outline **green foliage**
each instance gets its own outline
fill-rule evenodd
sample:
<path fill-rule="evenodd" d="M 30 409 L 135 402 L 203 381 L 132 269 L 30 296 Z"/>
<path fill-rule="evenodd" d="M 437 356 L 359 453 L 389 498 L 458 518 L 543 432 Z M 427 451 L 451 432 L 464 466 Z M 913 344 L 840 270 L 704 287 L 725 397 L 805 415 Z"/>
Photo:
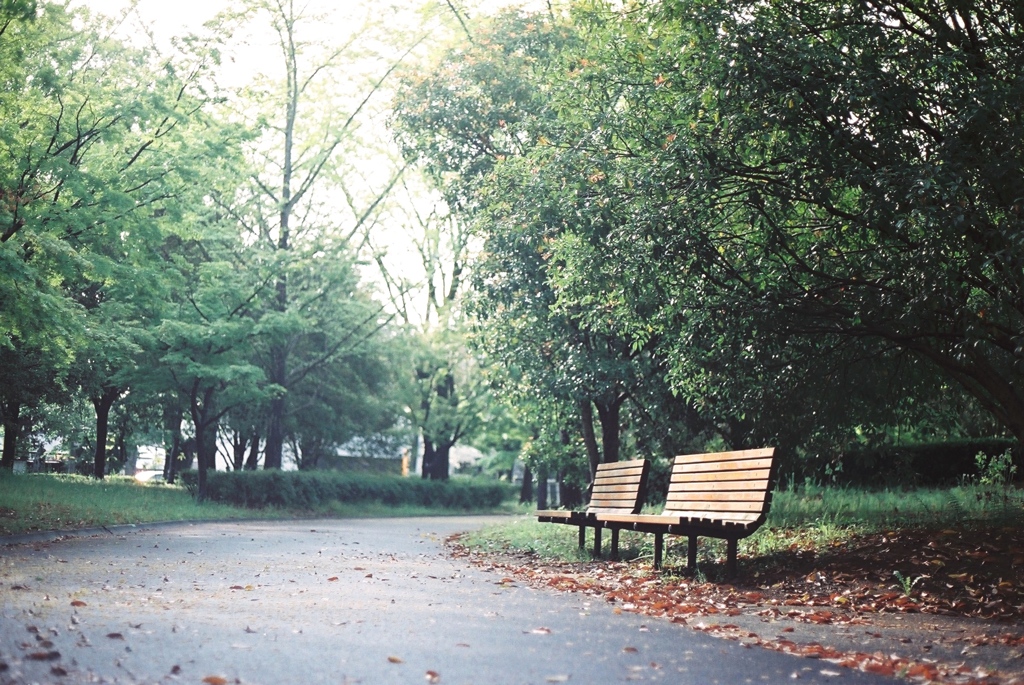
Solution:
<path fill-rule="evenodd" d="M 564 12 L 508 13 L 478 28 L 479 41 L 441 58 L 434 73 L 411 80 L 398 99 L 396 122 L 408 155 L 425 161 L 484 238 L 484 250 L 476 267 L 478 342 L 507 372 L 498 389 L 516 407 L 547 401 L 534 415 L 551 417 L 536 432 L 579 434 L 592 463 L 596 452 L 580 402 L 593 402 L 608 418 L 600 448 L 618 457 L 615 429 L 627 426 L 646 448 L 718 439 L 728 446 L 770 443 L 809 462 L 810 470 L 835 466 L 835 453 L 860 437 L 875 445 L 907 430 L 920 440 L 1008 432 L 1024 437 L 1020 292 L 1022 156 L 1014 142 L 1023 135 L 1019 12 L 1006 0 L 957 6 L 813 1 L 795 7 L 743 0 L 679 1 L 620 7 L 612 3 L 577 3 Z M 673 413 L 669 390 L 690 411 Z"/>
<path fill-rule="evenodd" d="M 509 485 L 495 481 L 469 479 L 429 480 L 347 472 L 312 471 L 217 472 L 209 475 L 207 495 L 211 501 L 256 509 L 271 507 L 313 510 L 332 502 L 345 504 L 380 503 L 390 506 L 410 505 L 451 509 L 477 510 L 496 508 L 514 495 Z M 188 472 L 181 474 L 186 483 L 197 483 L 197 474 Z"/>
<path fill-rule="evenodd" d="M 977 480 L 980 485 L 995 488 L 1005 488 L 1011 484 L 1018 469 L 1014 462 L 1012 450 L 1007 450 L 1001 454 L 987 454 L 983 452 L 978 452 L 975 458 L 978 473 Z"/>
<path fill-rule="evenodd" d="M 1024 491 L 1007 491 L 1007 501 L 999 501 L 989 496 L 988 490 L 979 486 L 965 485 L 949 488 L 919 488 L 870 490 L 850 487 L 829 487 L 807 485 L 774 493 L 769 517 L 765 525 L 769 528 L 790 528 L 821 524 L 843 527 L 853 526 L 863 530 L 882 531 L 890 527 L 951 528 L 975 525 L 1015 525 L 1021 518 L 1020 508 L 1024 503 Z"/>
<path fill-rule="evenodd" d="M 909 576 L 903 574 L 897 570 L 893 574 L 898 583 L 898 589 L 902 591 L 905 596 L 910 597 L 914 586 L 926 576 L 919 576 L 916 578 L 912 578 Z"/>
<path fill-rule="evenodd" d="M 792 479 L 798 483 L 807 478 L 813 481 L 865 487 L 880 487 L 917 484 L 926 486 L 953 485 L 962 479 L 975 477 L 987 460 L 1006 459 L 1012 461 L 1012 454 L 1020 452 L 1020 448 L 1014 440 L 987 439 L 983 440 L 963 440 L 871 447 L 857 446 L 844 451 L 834 463 L 818 470 L 813 469 L 813 464 L 805 464 L 802 472 L 795 473 Z M 1004 453 L 1009 456 L 997 457 Z"/>

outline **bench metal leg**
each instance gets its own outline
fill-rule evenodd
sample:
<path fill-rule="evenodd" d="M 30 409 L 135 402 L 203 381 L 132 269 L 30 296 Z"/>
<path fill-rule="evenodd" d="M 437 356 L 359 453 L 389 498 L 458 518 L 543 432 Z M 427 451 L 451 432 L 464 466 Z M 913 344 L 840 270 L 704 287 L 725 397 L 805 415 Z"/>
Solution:
<path fill-rule="evenodd" d="M 727 565 L 726 569 L 728 577 L 735 576 L 737 572 L 737 548 L 738 540 L 735 538 L 729 538 L 727 541 Z"/>
<path fill-rule="evenodd" d="M 595 526 L 594 543 L 593 554 L 594 558 L 600 558 L 601 554 L 602 538 L 602 528 L 599 526 Z"/>
<path fill-rule="evenodd" d="M 661 569 L 662 563 L 663 547 L 664 537 L 663 533 L 655 533 L 654 560 L 654 569 L 657 570 Z"/>
<path fill-rule="evenodd" d="M 585 526 L 581 525 L 578 528 L 578 546 L 581 550 L 586 548 Z"/>
<path fill-rule="evenodd" d="M 690 572 L 696 572 L 697 556 L 697 535 L 688 535 L 688 544 L 687 567 Z"/>
<path fill-rule="evenodd" d="M 611 528 L 611 559 L 617 561 L 619 558 L 619 528 Z"/>

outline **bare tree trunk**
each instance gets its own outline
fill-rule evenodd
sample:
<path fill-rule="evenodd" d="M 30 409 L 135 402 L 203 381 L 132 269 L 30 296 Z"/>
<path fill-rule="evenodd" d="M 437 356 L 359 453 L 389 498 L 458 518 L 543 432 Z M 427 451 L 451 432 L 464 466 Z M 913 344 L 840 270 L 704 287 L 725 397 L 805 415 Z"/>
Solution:
<path fill-rule="evenodd" d="M 602 462 L 607 463 L 613 463 L 619 460 L 621 441 L 620 422 L 621 408 L 624 398 L 620 397 L 610 402 L 596 402 L 602 435 Z"/>
<path fill-rule="evenodd" d="M 0 467 L 5 469 L 12 470 L 16 455 L 18 436 L 21 428 L 20 423 L 21 403 L 12 401 L 4 404 L 0 408 L 4 429 L 3 454 L 0 460 Z"/>
<path fill-rule="evenodd" d="M 450 455 L 451 443 L 447 441 L 435 445 L 431 439 L 424 437 L 424 444 L 423 467 L 423 478 L 434 480 L 447 480 L 449 477 Z"/>
<path fill-rule="evenodd" d="M 249 454 L 244 467 L 247 470 L 257 470 L 258 465 L 260 438 L 258 433 L 254 432 L 251 438 Z"/>
<path fill-rule="evenodd" d="M 105 388 L 102 395 L 92 399 L 96 414 L 96 442 L 94 456 L 94 478 L 103 479 L 105 474 L 106 460 L 106 447 L 109 431 L 109 414 L 112 406 L 120 393 L 117 388 Z"/>
<path fill-rule="evenodd" d="M 533 490 L 532 473 L 529 467 L 524 467 L 523 481 L 521 486 L 519 499 L 520 503 L 529 503 L 533 501 Z"/>
<path fill-rule="evenodd" d="M 234 471 L 238 471 L 242 470 L 244 466 L 246 450 L 248 446 L 248 440 L 238 431 L 234 431 L 232 435 L 232 467 Z"/>
<path fill-rule="evenodd" d="M 588 399 L 579 401 L 579 406 L 582 434 L 587 453 L 591 482 L 596 478 L 597 466 L 602 462 L 601 453 L 599 448 L 594 430 L 593 409 L 592 402 Z"/>
<path fill-rule="evenodd" d="M 544 510 L 548 508 L 548 467 L 543 465 L 538 467 L 537 476 L 537 506 L 538 510 Z"/>
<path fill-rule="evenodd" d="M 165 451 L 164 480 L 169 484 L 174 484 L 177 473 L 177 461 L 182 450 L 181 424 L 183 419 L 183 413 L 180 405 L 176 404 L 164 410 Z M 170 446 L 166 442 L 166 435 L 169 431 L 170 435 Z"/>

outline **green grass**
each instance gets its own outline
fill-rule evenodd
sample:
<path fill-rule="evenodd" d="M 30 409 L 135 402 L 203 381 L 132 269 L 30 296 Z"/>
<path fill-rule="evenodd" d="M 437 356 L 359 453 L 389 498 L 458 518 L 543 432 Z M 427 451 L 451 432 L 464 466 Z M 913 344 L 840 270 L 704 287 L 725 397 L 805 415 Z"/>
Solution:
<path fill-rule="evenodd" d="M 5 535 L 48 530 L 59 530 L 162 521 L 177 521 L 215 519 L 232 519 L 260 517 L 260 512 L 217 504 L 198 505 L 184 487 L 142 484 L 125 477 L 109 477 L 101 481 L 76 475 L 47 475 L 2 473 L 0 477 L 0 533 Z M 266 519 L 281 515 L 276 512 L 262 512 Z"/>
<path fill-rule="evenodd" d="M 319 516 L 340 518 L 466 515 L 467 511 L 411 506 L 392 506 L 376 503 L 346 504 L 333 502 L 311 510 L 295 510 L 276 508 L 251 509 L 210 502 L 198 504 L 184 487 L 159 484 L 141 484 L 130 478 L 113 476 L 100 481 L 87 477 L 67 475 L 12 474 L 0 471 L 0 536 L 39 531 L 79 529 L 113 525 L 173 521 L 250 519 L 286 519 Z M 511 513 L 516 510 L 512 505 L 499 507 L 485 513 Z"/>
<path fill-rule="evenodd" d="M 808 486 L 775 493 L 768 521 L 755 534 L 739 542 L 739 552 L 761 557 L 787 549 L 823 549 L 839 544 L 857 534 L 905 528 L 952 528 L 1017 525 L 1024 523 L 1024 491 L 967 486 L 948 489 L 868 490 Z M 463 541 L 472 549 L 485 552 L 527 552 L 547 561 L 573 561 L 589 559 L 589 554 L 578 549 L 577 527 L 536 522 L 532 519 L 517 519 L 467 535 Z M 620 555 L 624 560 L 653 556 L 653 536 L 623 531 L 620 538 Z M 669 554 L 666 561 L 669 572 L 676 565 L 685 564 L 685 538 L 665 536 Z M 701 538 L 697 563 L 725 555 L 725 541 Z M 588 529 L 588 548 L 592 543 L 593 529 Z M 604 549 L 608 548 L 606 531 Z"/>

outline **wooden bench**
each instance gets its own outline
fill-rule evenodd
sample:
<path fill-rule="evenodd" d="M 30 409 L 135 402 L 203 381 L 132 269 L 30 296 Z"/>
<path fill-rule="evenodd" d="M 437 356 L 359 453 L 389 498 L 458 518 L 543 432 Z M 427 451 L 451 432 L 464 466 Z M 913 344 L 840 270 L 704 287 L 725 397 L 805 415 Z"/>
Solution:
<path fill-rule="evenodd" d="M 595 518 L 600 514 L 614 514 L 625 515 L 638 514 L 643 504 L 650 464 L 646 459 L 600 464 L 597 468 L 589 504 L 585 511 L 541 510 L 536 512 L 539 521 L 579 526 L 579 548 L 586 548 L 585 530 L 589 527 L 594 528 L 594 556 L 600 556 L 602 525 Z M 619 528 L 612 527 L 611 553 L 613 558 L 617 558 Z"/>
<path fill-rule="evenodd" d="M 696 569 L 697 536 L 721 538 L 727 540 L 727 572 L 732 576 L 736 571 L 737 540 L 752 534 L 763 524 L 769 511 L 776 474 L 774 448 L 678 456 L 674 461 L 664 511 L 658 515 L 647 515 L 599 512 L 595 517 L 597 524 L 613 530 L 619 528 L 655 534 L 654 565 L 656 569 L 661 567 L 664 534 L 688 536 L 688 568 L 692 571 Z"/>

